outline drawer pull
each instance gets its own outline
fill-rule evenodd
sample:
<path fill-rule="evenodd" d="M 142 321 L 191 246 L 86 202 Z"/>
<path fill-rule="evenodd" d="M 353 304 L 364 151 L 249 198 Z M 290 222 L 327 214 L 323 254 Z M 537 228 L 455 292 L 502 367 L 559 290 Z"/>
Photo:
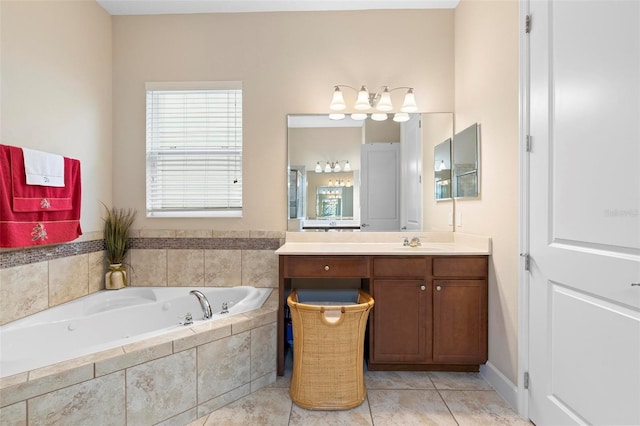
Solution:
<path fill-rule="evenodd" d="M 329 271 L 330 269 L 329 265 L 325 265 L 324 268 L 325 271 Z"/>
<path fill-rule="evenodd" d="M 440 291 L 442 290 L 442 286 L 438 285 L 436 287 L 436 291 Z"/>
<path fill-rule="evenodd" d="M 423 285 L 419 288 L 423 291 L 426 290 L 426 286 Z"/>

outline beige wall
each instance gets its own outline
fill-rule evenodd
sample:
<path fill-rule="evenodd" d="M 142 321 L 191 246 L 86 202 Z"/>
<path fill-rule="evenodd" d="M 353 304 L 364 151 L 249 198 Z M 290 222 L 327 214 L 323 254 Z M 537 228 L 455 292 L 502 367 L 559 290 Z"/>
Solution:
<path fill-rule="evenodd" d="M 480 163 L 481 195 L 479 200 L 456 200 L 456 214 L 461 214 L 461 227 L 456 227 L 456 231 L 492 236 L 493 250 L 490 266 L 489 299 L 489 361 L 511 381 L 517 384 L 517 313 L 518 261 L 518 195 L 519 191 L 518 152 L 518 0 L 483 1 L 475 0 L 462 0 L 455 11 L 455 127 L 457 132 L 478 121 L 481 127 L 481 158 Z"/>
<path fill-rule="evenodd" d="M 111 17 L 93 0 L 77 1 L 0 1 L 1 21 L 1 143 L 51 152 L 78 159 L 81 163 L 82 187 L 81 226 L 85 234 L 102 229 L 100 201 L 110 205 L 112 194 L 111 176 L 112 104 L 112 44 Z"/>
<path fill-rule="evenodd" d="M 244 172 L 244 216 L 240 219 L 146 219 L 140 214 L 135 226 L 146 228 L 192 228 L 286 230 L 286 146 L 288 113 L 327 113 L 334 84 L 367 85 L 372 88 L 382 85 L 414 87 L 419 108 L 423 111 L 453 111 L 453 10 L 420 11 L 301 12 L 113 17 L 114 73 L 114 204 L 125 207 L 145 208 L 145 81 L 242 80 L 244 92 Z M 269 200 L 269 208 L 265 209 L 265 199 Z"/>

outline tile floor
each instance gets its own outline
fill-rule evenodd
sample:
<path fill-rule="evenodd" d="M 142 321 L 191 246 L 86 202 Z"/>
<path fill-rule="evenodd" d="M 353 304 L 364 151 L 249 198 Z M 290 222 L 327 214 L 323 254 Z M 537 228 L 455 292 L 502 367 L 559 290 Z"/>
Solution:
<path fill-rule="evenodd" d="M 288 391 L 291 367 L 288 361 L 285 376 L 279 377 L 276 382 L 191 423 L 187 426 L 240 425 L 246 426 L 261 425 L 275 426 L 314 425 L 373 425 L 377 426 L 434 425 L 532 425 L 527 420 L 521 419 L 478 373 L 418 372 L 395 372 L 365 371 L 365 382 L 367 390 L 367 397 L 363 404 L 353 409 L 340 411 L 313 411 L 300 408 L 291 401 Z"/>

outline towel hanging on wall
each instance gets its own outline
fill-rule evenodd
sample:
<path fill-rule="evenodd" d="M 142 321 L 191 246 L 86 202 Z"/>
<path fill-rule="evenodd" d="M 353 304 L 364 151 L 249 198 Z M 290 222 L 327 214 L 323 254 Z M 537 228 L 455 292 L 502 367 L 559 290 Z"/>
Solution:
<path fill-rule="evenodd" d="M 27 186 L 24 165 L 23 152 L 21 148 L 4 145 L 0 145 L 0 247 L 22 247 L 65 242 L 73 240 L 82 234 L 80 225 L 81 185 L 80 161 L 64 157 L 64 187 L 34 186 Z"/>
<path fill-rule="evenodd" d="M 24 169 L 26 177 L 26 185 L 34 185 L 56 187 L 65 187 L 64 174 L 64 157 L 60 155 L 56 154 L 24 148 L 22 148 L 24 160 Z"/>

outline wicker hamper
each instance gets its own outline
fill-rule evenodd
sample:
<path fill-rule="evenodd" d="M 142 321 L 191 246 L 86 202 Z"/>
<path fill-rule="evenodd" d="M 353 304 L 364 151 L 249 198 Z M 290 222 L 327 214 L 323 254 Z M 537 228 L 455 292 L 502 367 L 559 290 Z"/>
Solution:
<path fill-rule="evenodd" d="M 294 350 L 293 357 L 293 369 L 290 387 L 290 395 L 293 402 L 306 409 L 329 410 L 338 410 L 356 407 L 364 401 L 366 394 L 363 374 L 364 364 L 364 340 L 366 325 L 369 313 L 374 304 L 373 298 L 362 290 L 358 290 L 357 299 L 354 304 L 321 304 L 317 302 L 307 304 L 298 302 L 298 292 L 294 289 L 287 299 L 292 318 Z"/>

